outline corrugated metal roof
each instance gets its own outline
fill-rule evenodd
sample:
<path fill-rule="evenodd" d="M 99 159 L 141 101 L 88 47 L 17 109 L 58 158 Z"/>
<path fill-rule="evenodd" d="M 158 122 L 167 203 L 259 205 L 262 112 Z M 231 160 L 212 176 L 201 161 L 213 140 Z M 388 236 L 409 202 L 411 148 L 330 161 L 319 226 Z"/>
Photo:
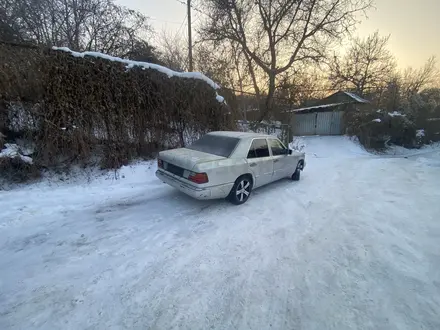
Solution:
<path fill-rule="evenodd" d="M 356 94 L 349 92 L 343 92 L 347 95 L 356 101 L 360 103 L 371 103 L 368 100 L 364 99 Z"/>
<path fill-rule="evenodd" d="M 342 102 L 340 103 L 336 103 L 321 105 L 312 106 L 308 107 L 291 110 L 285 111 L 288 112 L 299 112 L 314 109 L 322 108 L 326 108 L 340 105 L 347 104 L 347 102 Z"/>
<path fill-rule="evenodd" d="M 316 105 L 297 109 L 290 110 L 284 111 L 292 113 L 307 111 L 317 109 L 324 109 L 346 104 L 355 104 L 359 103 L 364 104 L 368 104 L 371 102 L 361 97 L 356 94 L 349 92 L 340 91 L 320 101 L 321 104 L 327 100 L 330 101 L 330 98 L 333 98 L 332 103 Z M 339 94 L 340 95 L 345 95 L 349 97 L 352 101 L 351 101 L 345 97 L 345 100 L 342 102 L 333 102 L 335 101 L 339 101 L 334 97 Z"/>

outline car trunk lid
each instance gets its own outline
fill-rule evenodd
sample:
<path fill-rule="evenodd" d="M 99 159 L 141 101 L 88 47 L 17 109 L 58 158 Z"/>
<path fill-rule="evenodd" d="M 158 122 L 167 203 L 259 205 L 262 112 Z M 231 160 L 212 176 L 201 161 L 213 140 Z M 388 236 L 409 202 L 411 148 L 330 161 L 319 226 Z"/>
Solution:
<path fill-rule="evenodd" d="M 182 168 L 188 170 L 192 170 L 195 165 L 201 163 L 220 160 L 225 159 L 225 157 L 215 155 L 190 149 L 182 148 L 170 150 L 159 152 L 159 159 L 171 164 Z"/>

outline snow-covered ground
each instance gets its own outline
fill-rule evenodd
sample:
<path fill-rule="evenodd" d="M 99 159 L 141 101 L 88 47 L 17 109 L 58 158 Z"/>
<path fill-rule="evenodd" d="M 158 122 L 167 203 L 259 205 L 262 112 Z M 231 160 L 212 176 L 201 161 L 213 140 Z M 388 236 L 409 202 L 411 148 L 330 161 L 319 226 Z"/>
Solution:
<path fill-rule="evenodd" d="M 155 165 L 144 163 L 123 169 L 117 181 L 104 176 L 86 184 L 72 183 L 53 184 L 44 183 L 0 193 L 0 329 L 350 329 L 440 329 L 440 152 L 435 150 L 406 158 L 371 155 L 345 137 L 312 137 L 303 140 L 307 154 L 307 166 L 299 182 L 284 180 L 255 191 L 247 203 L 237 207 L 223 201 L 196 201 L 159 182 L 154 176 Z"/>

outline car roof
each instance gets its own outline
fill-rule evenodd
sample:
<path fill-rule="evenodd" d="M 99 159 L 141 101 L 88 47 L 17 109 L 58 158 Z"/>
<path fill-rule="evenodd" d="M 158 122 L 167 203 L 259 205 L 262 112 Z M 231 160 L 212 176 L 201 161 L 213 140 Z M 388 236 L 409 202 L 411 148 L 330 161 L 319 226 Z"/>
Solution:
<path fill-rule="evenodd" d="M 277 138 L 274 136 L 272 136 L 265 134 L 256 133 L 250 132 L 230 131 L 216 131 L 208 133 L 210 135 L 225 136 L 242 139 L 249 138 L 269 138 L 267 137 L 273 138 Z"/>

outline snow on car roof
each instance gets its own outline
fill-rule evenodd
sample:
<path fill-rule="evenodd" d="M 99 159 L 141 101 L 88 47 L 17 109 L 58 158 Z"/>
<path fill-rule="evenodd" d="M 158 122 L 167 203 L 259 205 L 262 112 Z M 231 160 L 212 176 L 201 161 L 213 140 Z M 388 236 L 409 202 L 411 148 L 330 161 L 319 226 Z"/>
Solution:
<path fill-rule="evenodd" d="M 225 136 L 237 138 L 246 138 L 265 137 L 274 137 L 269 135 L 263 134 L 250 132 L 232 131 L 214 131 L 214 132 L 207 133 L 211 135 Z"/>

